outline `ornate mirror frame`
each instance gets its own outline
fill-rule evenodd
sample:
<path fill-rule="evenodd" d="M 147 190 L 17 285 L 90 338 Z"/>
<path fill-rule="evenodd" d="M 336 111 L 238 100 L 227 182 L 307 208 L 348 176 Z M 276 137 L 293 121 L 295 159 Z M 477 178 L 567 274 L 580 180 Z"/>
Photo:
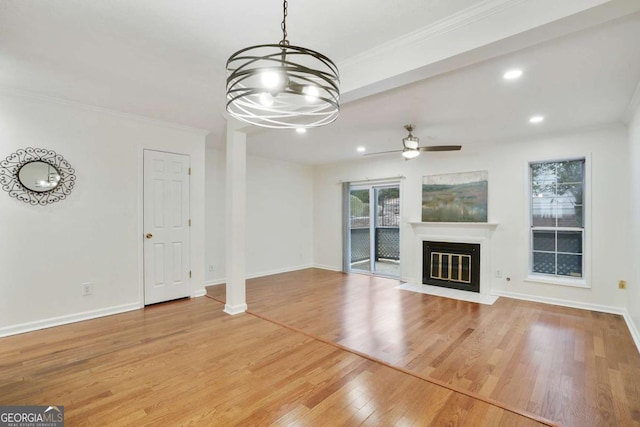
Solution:
<path fill-rule="evenodd" d="M 0 184 L 3 190 L 8 192 L 10 196 L 29 204 L 34 205 L 47 205 L 65 199 L 71 192 L 75 184 L 76 177 L 75 171 L 64 157 L 58 154 L 54 151 L 41 148 L 33 148 L 29 147 L 25 149 L 20 149 L 10 155 L 4 160 L 0 161 Z M 33 162 L 40 162 L 48 164 L 57 170 L 60 179 L 58 184 L 50 190 L 44 191 L 33 191 L 23 185 L 20 180 L 18 175 L 21 168 L 27 164 Z"/>

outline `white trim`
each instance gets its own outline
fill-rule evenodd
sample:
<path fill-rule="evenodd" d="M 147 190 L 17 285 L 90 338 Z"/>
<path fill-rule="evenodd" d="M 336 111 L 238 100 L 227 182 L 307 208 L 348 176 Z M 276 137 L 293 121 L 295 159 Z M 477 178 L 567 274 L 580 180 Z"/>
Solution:
<path fill-rule="evenodd" d="M 414 221 L 408 223 L 413 227 L 451 227 L 474 228 L 484 228 L 495 229 L 500 223 L 496 223 L 466 222 L 426 222 Z"/>
<path fill-rule="evenodd" d="M 63 325 L 112 315 L 140 309 L 144 306 L 140 303 L 133 303 L 112 307 L 56 317 L 0 328 L 0 337 L 3 337 L 20 334 Z"/>
<path fill-rule="evenodd" d="M 232 306 L 227 304 L 226 303 L 223 312 L 230 315 L 235 315 L 240 314 L 246 312 L 247 308 L 247 304 L 245 303 L 246 304 L 242 304 L 234 306 Z"/>
<path fill-rule="evenodd" d="M 587 282 L 584 278 L 576 278 L 574 279 L 569 276 L 558 276 L 529 274 L 524 280 L 525 282 L 542 283 L 547 284 L 567 286 L 587 289 L 591 288 Z"/>
<path fill-rule="evenodd" d="M 346 180 L 341 180 L 336 183 L 339 184 L 344 184 L 346 183 L 351 184 L 355 187 L 361 186 L 364 188 L 370 185 L 386 184 L 393 185 L 396 183 L 400 183 L 402 179 L 403 181 L 407 177 L 400 175 L 384 178 L 369 178 Z"/>
<path fill-rule="evenodd" d="M 206 287 L 204 288 L 211 286 L 215 286 L 222 285 L 226 283 L 226 279 L 224 278 L 220 278 L 222 279 L 216 279 L 212 281 L 206 282 L 204 286 Z"/>
<path fill-rule="evenodd" d="M 628 311 L 626 309 L 625 312 L 623 316 L 628 328 L 630 333 L 639 352 L 640 352 L 640 333 L 637 328 L 635 324 Z"/>
<path fill-rule="evenodd" d="M 166 127 L 189 132 L 204 136 L 208 135 L 212 131 L 161 120 L 119 111 L 58 97 L 44 95 L 30 91 L 2 85 L 0 85 L 0 94 L 9 97 L 29 99 L 49 104 L 53 104 L 69 106 L 82 110 L 100 113 L 113 116 Z"/>
<path fill-rule="evenodd" d="M 310 268 L 320 268 L 329 269 L 335 271 L 342 271 L 340 270 L 335 270 L 332 268 L 319 267 L 315 265 L 311 264 L 307 264 L 303 265 L 297 266 L 255 273 L 246 276 L 245 279 L 251 279 L 278 274 L 296 271 L 305 269 Z M 218 278 L 205 283 L 204 287 L 222 285 L 226 284 L 226 278 Z"/>
<path fill-rule="evenodd" d="M 246 275 L 246 279 L 250 279 L 277 274 L 284 273 L 301 270 L 304 269 L 311 268 L 314 266 L 311 264 L 302 265 L 272 270 L 255 273 L 250 274 Z"/>
<path fill-rule="evenodd" d="M 504 297 L 528 301 L 541 303 L 573 308 L 606 313 L 622 315 L 626 314 L 626 309 L 622 307 L 616 307 L 597 304 L 585 303 L 547 297 L 543 297 L 527 294 L 522 294 L 514 292 L 496 290 L 492 290 L 491 294 Z"/>
<path fill-rule="evenodd" d="M 449 32 L 469 25 L 493 15 L 501 12 L 506 9 L 524 1 L 525 0 L 486 0 L 455 13 L 424 27 L 412 32 L 396 38 L 359 54 L 353 56 L 339 63 L 340 68 L 346 68 L 357 64 L 361 62 L 385 56 L 387 52 L 392 52 L 404 48 L 410 48 L 416 44 L 440 36 Z"/>
<path fill-rule="evenodd" d="M 334 266 L 327 265 L 316 263 L 315 262 L 312 266 L 312 268 L 316 268 L 325 270 L 337 272 L 341 272 L 343 271 L 342 268 Z"/>
<path fill-rule="evenodd" d="M 591 222 L 591 208 L 592 176 L 591 172 L 592 164 L 592 156 L 591 152 L 569 156 L 563 156 L 539 158 L 525 161 L 525 168 L 525 215 L 527 227 L 526 248 L 527 259 L 524 273 L 525 281 L 582 288 L 591 290 L 591 271 L 592 237 L 593 230 Z M 583 264 L 583 276 L 575 279 L 568 276 L 549 276 L 539 275 L 532 272 L 533 256 L 532 228 L 531 219 L 532 205 L 531 182 L 531 164 L 538 163 L 570 161 L 584 159 L 583 217 L 583 246 L 582 250 Z"/>
<path fill-rule="evenodd" d="M 195 298 L 202 297 L 206 295 L 206 290 L 204 289 L 200 289 L 192 292 L 191 298 Z"/>
<path fill-rule="evenodd" d="M 491 294 L 496 296 L 546 304 L 585 310 L 614 314 L 622 316 L 627 326 L 631 336 L 638 351 L 640 352 L 640 334 L 629 313 L 626 308 L 601 305 L 599 304 L 583 303 L 572 301 L 553 298 L 543 297 L 506 291 L 492 290 Z"/>
<path fill-rule="evenodd" d="M 488 294 L 482 294 L 474 292 L 465 291 L 435 286 L 427 285 L 419 283 L 403 283 L 395 287 L 396 289 L 431 295 L 470 302 L 487 305 L 493 305 L 498 300 L 499 296 Z"/>

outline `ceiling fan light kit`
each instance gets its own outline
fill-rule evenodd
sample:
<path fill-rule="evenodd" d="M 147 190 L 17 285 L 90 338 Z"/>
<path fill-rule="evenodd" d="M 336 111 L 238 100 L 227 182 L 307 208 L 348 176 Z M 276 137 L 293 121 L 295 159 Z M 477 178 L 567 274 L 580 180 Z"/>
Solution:
<path fill-rule="evenodd" d="M 283 19 L 281 24 L 283 39 L 277 44 L 266 44 L 253 46 L 242 49 L 231 55 L 226 65 L 228 75 L 226 85 L 227 102 L 226 109 L 230 115 L 242 121 L 258 126 L 270 128 L 302 128 L 322 126 L 335 121 L 339 113 L 339 74 L 337 66 L 327 57 L 318 52 L 301 47 L 290 45 L 287 39 L 286 22 L 288 2 L 284 0 L 283 5 Z"/>
<path fill-rule="evenodd" d="M 461 145 L 422 146 L 419 146 L 419 138 L 412 135 L 412 131 L 416 128 L 413 124 L 408 124 L 403 127 L 409 132 L 408 136 L 402 139 L 403 146 L 402 150 L 396 150 L 373 153 L 368 153 L 363 155 L 374 155 L 396 153 L 401 152 L 406 161 L 418 157 L 421 151 L 457 151 L 461 150 Z"/>

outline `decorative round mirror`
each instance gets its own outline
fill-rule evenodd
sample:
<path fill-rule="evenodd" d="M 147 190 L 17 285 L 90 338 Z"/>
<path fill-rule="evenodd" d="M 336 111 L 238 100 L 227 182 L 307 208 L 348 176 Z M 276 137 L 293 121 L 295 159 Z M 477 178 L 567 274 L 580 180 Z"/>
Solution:
<path fill-rule="evenodd" d="M 20 168 L 17 174 L 20 184 L 27 189 L 36 192 L 47 192 L 56 188 L 59 184 L 61 179 L 60 172 L 52 165 L 46 162 L 37 160 L 39 161 L 32 161 L 25 164 Z"/>
<path fill-rule="evenodd" d="M 64 199 L 70 194 L 75 182 L 75 171 L 68 162 L 60 155 L 51 150 L 36 148 L 27 148 L 16 151 L 0 163 L 0 184 L 3 190 L 7 191 L 11 197 L 33 205 L 46 205 Z"/>

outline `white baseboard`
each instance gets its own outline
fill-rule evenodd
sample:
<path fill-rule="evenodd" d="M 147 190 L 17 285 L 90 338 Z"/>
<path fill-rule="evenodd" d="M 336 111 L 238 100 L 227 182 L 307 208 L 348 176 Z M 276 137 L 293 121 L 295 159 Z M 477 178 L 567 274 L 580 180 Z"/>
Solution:
<path fill-rule="evenodd" d="M 241 304 L 233 306 L 229 305 L 230 304 L 225 304 L 224 312 L 230 315 L 234 315 L 239 314 L 246 312 L 247 308 L 247 304 Z"/>
<path fill-rule="evenodd" d="M 548 304 L 556 305 L 565 307 L 581 309 L 619 315 L 623 317 L 637 349 L 640 353 L 640 334 L 626 308 L 601 305 L 597 304 L 583 303 L 572 301 L 552 298 L 542 297 L 524 294 L 502 291 L 498 291 L 492 290 L 491 294 L 498 296 Z"/>
<path fill-rule="evenodd" d="M 250 274 L 246 276 L 246 279 L 250 279 L 277 274 L 291 272 L 309 268 L 311 268 L 314 266 L 311 264 L 302 265 L 277 269 L 266 271 Z"/>
<path fill-rule="evenodd" d="M 640 334 L 631 316 L 628 312 L 629 311 L 625 310 L 624 318 L 630 333 L 632 337 L 639 352 L 640 352 Z"/>
<path fill-rule="evenodd" d="M 567 307 L 614 314 L 623 315 L 626 313 L 626 309 L 619 307 L 608 306 L 596 304 L 576 302 L 574 301 L 538 296 L 505 291 L 491 290 L 489 294 L 516 299 L 542 303 Z"/>
<path fill-rule="evenodd" d="M 277 269 L 255 273 L 250 274 L 245 277 L 247 280 L 276 274 L 291 272 L 314 267 L 314 266 L 310 264 L 302 265 Z M 212 286 L 220 285 L 226 283 L 226 278 L 219 278 L 205 283 L 205 287 Z"/>
<path fill-rule="evenodd" d="M 139 303 L 133 303 L 118 306 L 68 315 L 19 324 L 7 327 L 0 328 L 0 337 L 15 335 L 34 331 L 81 321 L 93 319 L 139 309 L 144 306 Z"/>
<path fill-rule="evenodd" d="M 199 290 L 195 290 L 192 295 L 191 298 L 195 298 L 205 296 L 206 294 L 206 290 L 204 289 L 197 289 Z"/>
<path fill-rule="evenodd" d="M 342 268 L 340 267 L 331 266 L 327 265 L 319 264 L 313 264 L 312 267 L 326 270 L 338 272 L 342 272 Z"/>

